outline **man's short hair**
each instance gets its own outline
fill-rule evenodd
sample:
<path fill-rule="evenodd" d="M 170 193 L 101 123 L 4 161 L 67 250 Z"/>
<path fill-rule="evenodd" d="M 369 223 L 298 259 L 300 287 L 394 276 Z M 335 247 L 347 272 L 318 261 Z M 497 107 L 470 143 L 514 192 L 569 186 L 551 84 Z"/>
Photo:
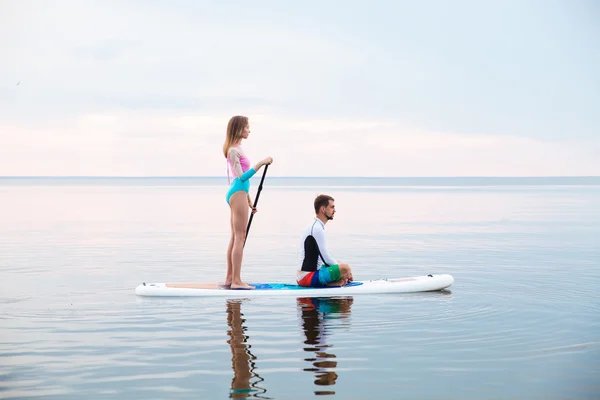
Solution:
<path fill-rule="evenodd" d="M 314 205 L 315 213 L 318 214 L 319 210 L 322 206 L 326 207 L 328 206 L 330 201 L 334 201 L 333 197 L 323 194 L 321 194 L 316 197 L 314 201 Z"/>

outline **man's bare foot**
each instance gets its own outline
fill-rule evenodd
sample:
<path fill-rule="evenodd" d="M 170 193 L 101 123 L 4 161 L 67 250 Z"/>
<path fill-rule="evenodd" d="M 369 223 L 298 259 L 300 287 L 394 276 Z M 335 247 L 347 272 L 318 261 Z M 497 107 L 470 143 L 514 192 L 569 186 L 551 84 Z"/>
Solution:
<path fill-rule="evenodd" d="M 327 286 L 331 286 L 340 287 L 345 285 L 346 284 L 346 280 L 342 279 L 335 281 L 328 284 L 327 285 Z"/>

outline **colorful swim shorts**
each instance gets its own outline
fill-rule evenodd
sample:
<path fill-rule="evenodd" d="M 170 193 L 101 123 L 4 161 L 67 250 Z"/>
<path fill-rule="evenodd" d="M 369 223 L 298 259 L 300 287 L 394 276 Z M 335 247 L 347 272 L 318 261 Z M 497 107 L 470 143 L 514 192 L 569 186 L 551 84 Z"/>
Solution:
<path fill-rule="evenodd" d="M 305 275 L 299 280 L 297 282 L 300 286 L 313 287 L 321 287 L 325 286 L 330 283 L 334 282 L 340 279 L 341 277 L 340 269 L 338 264 L 327 266 L 323 266 L 317 271 L 310 272 Z"/>

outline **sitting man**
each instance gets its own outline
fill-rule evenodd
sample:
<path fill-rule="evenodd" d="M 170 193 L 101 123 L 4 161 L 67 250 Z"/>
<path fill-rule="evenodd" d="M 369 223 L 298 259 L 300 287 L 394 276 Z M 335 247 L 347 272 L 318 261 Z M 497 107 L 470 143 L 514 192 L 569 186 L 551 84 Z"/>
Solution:
<path fill-rule="evenodd" d="M 296 280 L 300 286 L 316 287 L 331 286 L 342 286 L 353 280 L 350 266 L 345 263 L 339 262 L 332 258 L 327 249 L 324 229 L 327 222 L 333 219 L 335 212 L 335 208 L 334 199 L 330 196 L 321 194 L 314 201 L 314 207 L 316 215 L 314 219 L 307 227 L 302 236 L 300 248 L 300 257 Z"/>

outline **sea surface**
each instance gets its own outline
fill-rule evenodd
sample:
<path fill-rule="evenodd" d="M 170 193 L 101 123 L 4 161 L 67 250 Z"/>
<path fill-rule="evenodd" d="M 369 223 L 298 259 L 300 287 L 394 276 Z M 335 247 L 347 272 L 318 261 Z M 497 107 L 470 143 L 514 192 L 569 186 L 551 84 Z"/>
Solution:
<path fill-rule="evenodd" d="M 229 237 L 229 211 L 225 199 L 227 178 L 18 178 L 0 177 L 0 399 L 224 399 L 228 398 L 307 399 L 319 397 L 347 399 L 600 399 L 600 178 L 270 178 L 266 176 L 246 245 L 242 275 L 248 282 L 293 282 L 300 234 L 313 217 L 312 201 L 319 192 L 335 197 L 337 213 L 325 228 L 332 256 L 351 264 L 356 280 L 439 274 L 453 274 L 456 283 L 440 293 L 361 295 L 329 299 L 283 297 L 228 300 L 224 298 L 139 298 L 133 291 L 140 282 L 216 282 L 225 278 L 225 253 Z M 255 197 L 261 173 L 252 179 L 252 193 Z"/>

